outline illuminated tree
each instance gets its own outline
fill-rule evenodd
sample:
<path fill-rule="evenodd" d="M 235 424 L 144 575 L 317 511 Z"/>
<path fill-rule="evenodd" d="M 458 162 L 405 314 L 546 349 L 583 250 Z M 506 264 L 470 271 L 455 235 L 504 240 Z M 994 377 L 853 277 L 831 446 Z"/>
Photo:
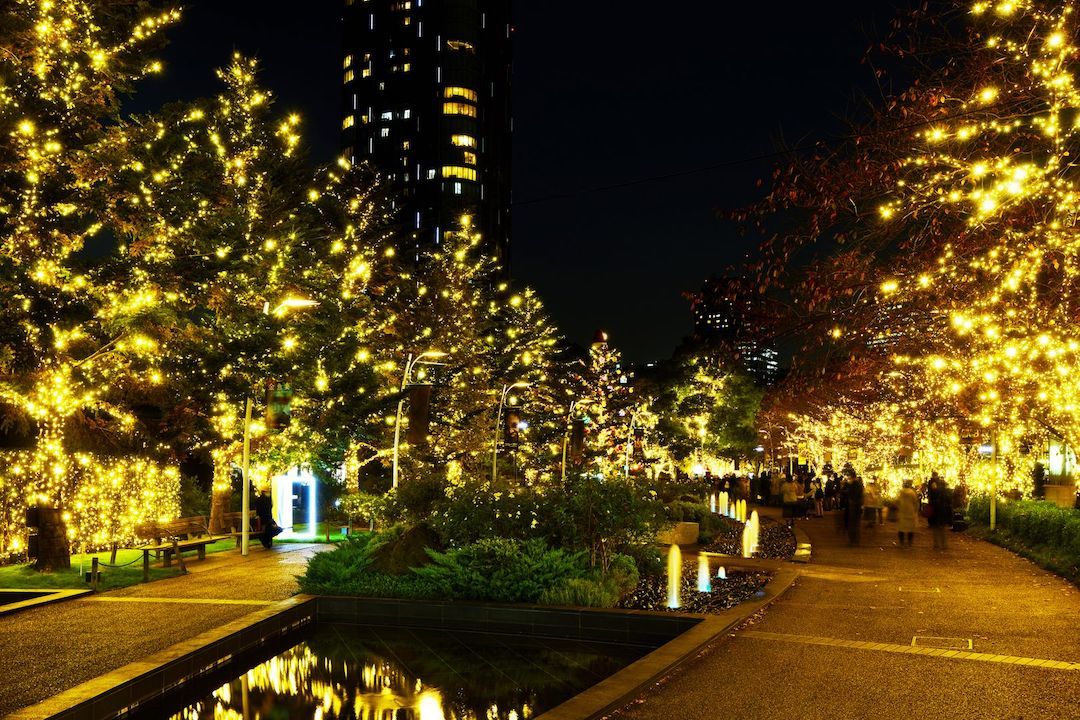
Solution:
<path fill-rule="evenodd" d="M 161 68 L 146 53 L 158 44 L 160 31 L 179 17 L 173 9 L 147 15 L 140 4 L 121 0 L 99 2 L 14 0 L 5 8 L 0 69 L 0 361 L 0 399 L 36 428 L 36 448 L 24 463 L 7 464 L 3 485 L 20 484 L 23 504 L 35 500 L 68 509 L 82 479 L 96 477 L 76 470 L 69 442 L 77 425 L 126 436 L 136 428 L 136 418 L 114 398 L 132 385 L 157 381 L 155 340 L 143 331 L 153 308 L 138 283 L 113 283 L 95 268 L 85 268 L 84 248 L 88 240 L 102 232 L 111 175 L 117 170 L 100 146 L 118 120 L 118 93 L 129 91 L 137 80 Z M 44 565 L 67 564 L 55 545 L 41 558 Z M 149 514 L 161 508 L 145 507 Z"/>
<path fill-rule="evenodd" d="M 699 463 L 714 473 L 721 470 L 720 459 L 731 460 L 752 458 L 759 439 L 755 423 L 763 393 L 749 376 L 726 368 L 708 353 L 677 357 L 654 383 L 657 398 L 654 406 L 659 419 L 658 429 L 661 442 L 667 446 L 679 465 L 687 471 Z M 654 388 L 646 388 L 644 392 L 652 392 Z"/>
<path fill-rule="evenodd" d="M 975 436 L 1006 456 L 1040 444 L 1049 433 L 1073 441 L 1080 413 L 1072 399 L 1078 346 L 1070 331 L 1077 318 L 1077 234 L 1072 230 L 1078 185 L 1070 158 L 1077 152 L 1075 59 L 1076 15 L 1073 2 L 1017 2 L 979 2 L 969 7 L 966 34 L 959 37 L 934 28 L 959 24 L 960 18 L 917 11 L 911 34 L 899 33 L 886 45 L 897 57 L 917 55 L 930 71 L 895 96 L 871 122 L 853 132 L 854 148 L 816 156 L 818 169 L 799 162 L 780 173 L 766 206 L 764 226 L 790 224 L 766 243 L 759 279 L 772 303 L 789 302 L 795 322 L 822 342 L 803 354 L 816 363 L 818 379 L 839 384 L 839 407 L 888 403 L 910 422 L 919 416 L 950 420 L 958 437 Z M 805 272 L 785 272 L 781 266 L 802 258 Z"/>
<path fill-rule="evenodd" d="M 244 430 L 245 405 L 250 398 L 255 404 L 253 428 L 259 485 L 287 467 L 270 467 L 259 454 L 281 458 L 280 448 L 268 437 L 264 409 L 268 394 L 278 385 L 302 388 L 313 383 L 312 370 L 324 330 L 333 332 L 334 307 L 313 311 L 307 304 L 325 301 L 332 271 L 322 260 L 331 246 L 311 204 L 318 198 L 299 154 L 298 116 L 275 122 L 270 114 L 272 96 L 257 83 L 255 62 L 238 56 L 218 74 L 225 89 L 215 100 L 174 107 L 126 131 L 127 144 L 135 148 L 122 181 L 129 197 L 115 212 L 128 236 L 129 271 L 170 314 L 171 323 L 161 328 L 163 373 L 174 393 L 168 419 L 178 425 L 181 445 L 208 450 L 215 463 L 213 527 L 227 504 Z"/>

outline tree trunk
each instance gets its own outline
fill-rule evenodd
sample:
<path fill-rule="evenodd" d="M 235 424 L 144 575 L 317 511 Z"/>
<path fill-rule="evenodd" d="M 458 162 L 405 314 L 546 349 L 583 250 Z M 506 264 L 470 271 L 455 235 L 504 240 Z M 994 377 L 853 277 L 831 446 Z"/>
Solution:
<path fill-rule="evenodd" d="M 34 539 L 36 554 L 35 569 L 47 571 L 70 568 L 70 550 L 66 524 L 61 507 L 67 498 L 71 498 L 75 490 L 67 457 L 64 451 L 63 420 L 57 416 L 50 416 L 39 424 L 35 458 L 36 472 L 45 478 L 52 478 L 54 484 L 48 485 L 50 497 L 46 504 L 39 503 L 31 514 L 39 531 Z"/>
<path fill-rule="evenodd" d="M 221 533 L 228 532 L 229 528 L 225 526 L 224 516 L 229 510 L 232 491 L 232 465 L 231 454 L 225 449 L 217 449 L 211 453 L 214 460 L 214 477 L 212 487 L 211 509 L 209 523 L 209 529 L 211 533 Z"/>
<path fill-rule="evenodd" d="M 38 506 L 36 510 L 38 525 L 38 532 L 36 536 L 37 550 L 37 558 L 34 564 L 35 569 L 41 571 L 50 571 L 70 568 L 70 554 L 66 526 L 61 509 L 44 506 Z"/>

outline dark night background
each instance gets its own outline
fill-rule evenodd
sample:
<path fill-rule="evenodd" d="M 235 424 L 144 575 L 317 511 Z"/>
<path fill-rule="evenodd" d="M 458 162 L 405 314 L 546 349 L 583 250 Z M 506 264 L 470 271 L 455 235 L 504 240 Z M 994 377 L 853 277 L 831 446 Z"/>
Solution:
<path fill-rule="evenodd" d="M 641 362 L 667 357 L 692 326 L 683 293 L 742 259 L 754 244 L 717 218 L 717 210 L 740 206 L 761 195 L 755 181 L 768 175 L 775 159 L 748 160 L 772 153 L 782 138 L 788 145 L 843 132 L 843 119 L 859 94 L 873 92 L 870 71 L 859 62 L 870 41 L 882 37 L 896 12 L 894 3 L 839 0 L 823 3 L 754 2 L 737 4 L 704 0 L 671 6 L 653 3 L 608 3 L 561 0 L 518 0 L 515 7 L 515 111 L 513 277 L 539 289 L 556 321 L 570 339 L 585 345 L 602 326 L 630 361 Z M 264 67 L 263 83 L 276 94 L 279 112 L 300 111 L 315 162 L 331 161 L 338 149 L 341 61 L 338 0 L 315 0 L 305 3 L 246 0 L 191 0 L 165 54 L 166 73 L 143 86 L 129 109 L 144 112 L 165 101 L 216 93 L 213 68 L 225 64 L 234 49 L 259 57 Z"/>

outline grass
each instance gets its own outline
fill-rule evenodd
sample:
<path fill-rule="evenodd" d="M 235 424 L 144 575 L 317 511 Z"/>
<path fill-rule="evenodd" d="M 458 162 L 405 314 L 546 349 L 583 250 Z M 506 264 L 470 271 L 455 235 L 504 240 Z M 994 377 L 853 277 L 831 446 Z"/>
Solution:
<path fill-rule="evenodd" d="M 317 533 L 312 537 L 275 538 L 275 543 L 327 543 L 327 528 L 330 532 L 329 537 L 329 543 L 336 543 L 344 540 L 346 536 L 341 533 L 341 528 L 345 526 L 341 522 L 333 521 L 325 521 L 317 523 Z M 293 528 L 295 533 L 302 535 L 306 533 L 308 528 L 307 524 L 296 523 Z M 353 534 L 359 534 L 368 530 L 354 527 Z"/>
<path fill-rule="evenodd" d="M 131 586 L 143 582 L 142 552 L 138 550 L 118 550 L 116 564 L 121 567 L 105 567 L 104 563 L 110 563 L 110 551 L 72 555 L 70 569 L 51 572 L 39 572 L 30 564 L 11 565 L 0 567 L 0 588 L 37 589 L 87 589 L 91 586 L 80 572 L 80 564 L 83 572 L 90 572 L 93 557 L 99 558 L 101 575 L 99 589 L 110 590 Z M 160 563 L 151 558 L 150 581 L 174 577 L 181 574 L 176 564 L 169 568 L 160 567 Z M 206 547 L 208 554 L 226 551 L 235 548 L 232 541 L 222 541 Z M 195 557 L 192 551 L 185 555 L 185 561 Z"/>

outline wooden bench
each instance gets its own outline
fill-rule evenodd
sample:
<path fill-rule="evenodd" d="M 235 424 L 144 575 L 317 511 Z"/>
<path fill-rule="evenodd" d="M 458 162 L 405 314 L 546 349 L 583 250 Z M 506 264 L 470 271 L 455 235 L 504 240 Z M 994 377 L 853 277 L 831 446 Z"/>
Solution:
<path fill-rule="evenodd" d="M 135 548 L 143 551 L 143 570 L 144 582 L 149 580 L 150 553 L 154 552 L 156 556 L 162 557 L 164 567 L 171 567 L 172 557 L 175 553 L 181 569 L 185 569 L 182 553 L 186 550 L 195 549 L 200 560 L 204 560 L 206 556 L 206 546 L 224 538 L 209 534 L 205 516 L 193 516 L 160 523 L 149 523 L 137 526 L 134 533 L 141 538 L 150 538 L 154 542 Z"/>
<path fill-rule="evenodd" d="M 236 512 L 222 513 L 221 527 L 229 527 L 228 532 L 222 533 L 218 537 L 233 537 L 238 548 L 242 543 L 243 530 L 242 519 L 243 512 L 240 511 Z M 248 530 L 251 536 L 256 536 L 262 531 L 261 522 L 257 517 L 255 511 L 253 510 L 248 513 Z"/>

